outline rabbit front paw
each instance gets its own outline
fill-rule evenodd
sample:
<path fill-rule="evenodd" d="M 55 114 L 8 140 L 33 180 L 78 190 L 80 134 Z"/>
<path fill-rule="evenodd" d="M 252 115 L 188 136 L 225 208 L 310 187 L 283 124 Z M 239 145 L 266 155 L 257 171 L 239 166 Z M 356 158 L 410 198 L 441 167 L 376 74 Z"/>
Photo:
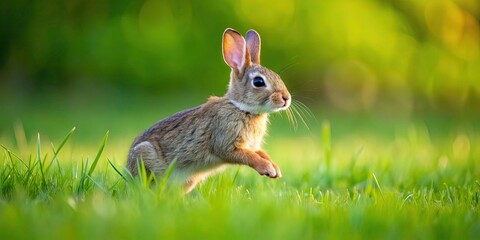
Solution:
<path fill-rule="evenodd" d="M 264 175 L 271 178 L 280 178 L 281 176 L 281 172 L 277 165 L 275 163 L 267 161 L 265 161 L 261 164 L 260 164 L 255 168 L 257 172 L 261 175 Z"/>
<path fill-rule="evenodd" d="M 275 178 L 281 178 L 282 176 L 281 170 L 280 169 L 277 164 L 276 164 L 273 162 L 271 162 L 271 163 L 275 169 L 276 173 L 277 174 Z"/>

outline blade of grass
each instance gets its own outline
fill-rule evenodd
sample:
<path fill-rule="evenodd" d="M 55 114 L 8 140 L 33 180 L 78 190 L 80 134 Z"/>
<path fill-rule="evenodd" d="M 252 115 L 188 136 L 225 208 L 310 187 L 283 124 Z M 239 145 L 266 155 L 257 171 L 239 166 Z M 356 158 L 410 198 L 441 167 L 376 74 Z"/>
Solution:
<path fill-rule="evenodd" d="M 26 139 L 25 130 L 23 126 L 22 122 L 18 121 L 14 123 L 14 131 L 15 137 L 18 147 L 21 156 L 22 154 L 22 157 L 24 153 L 27 152 L 28 146 L 27 140 Z"/>
<path fill-rule="evenodd" d="M 43 187 L 45 189 L 47 185 L 46 182 L 43 166 L 43 162 L 41 158 L 41 146 L 40 137 L 40 133 L 38 133 L 37 136 L 37 159 L 39 163 L 39 166 L 41 174 Z"/>
<path fill-rule="evenodd" d="M 414 194 L 413 193 L 409 193 L 403 200 L 401 205 L 400 208 L 401 210 L 407 202 L 412 198 L 414 197 Z"/>
<path fill-rule="evenodd" d="M 5 151 L 7 151 L 8 154 L 13 156 L 19 160 L 24 166 L 28 168 L 28 166 L 20 157 L 16 155 L 8 149 L 5 145 L 1 144 L 0 145 Z"/>
<path fill-rule="evenodd" d="M 86 178 L 90 181 L 99 189 L 103 192 L 105 193 L 109 193 L 108 192 L 100 183 L 96 182 L 93 178 L 88 175 L 86 175 Z"/>
<path fill-rule="evenodd" d="M 149 174 L 148 176 L 147 183 L 150 185 L 152 185 L 152 182 L 155 186 L 157 183 L 157 179 L 155 175 L 156 174 Z"/>
<path fill-rule="evenodd" d="M 12 167 L 15 167 L 16 165 L 14 161 L 13 160 L 11 152 L 2 145 L 2 146 L 5 150 L 6 151 L 6 155 L 10 161 L 12 165 Z"/>
<path fill-rule="evenodd" d="M 1 176 L 2 184 L 4 184 L 11 178 L 11 174 L 13 171 L 13 169 L 11 168 L 8 170 L 6 170 L 2 172 L 2 178 Z"/>
<path fill-rule="evenodd" d="M 163 192 L 166 187 L 168 181 L 172 173 L 175 168 L 177 160 L 176 161 L 176 157 L 169 165 L 166 171 L 165 170 L 165 175 L 164 175 L 160 184 L 160 192 Z"/>
<path fill-rule="evenodd" d="M 138 160 L 137 168 L 138 166 L 138 171 L 137 171 L 139 176 L 140 182 L 140 183 L 143 187 L 147 187 L 147 174 L 143 159 L 141 157 L 139 162 Z"/>
<path fill-rule="evenodd" d="M 237 169 L 234 176 L 232 180 L 231 186 L 234 186 L 235 183 L 240 171 L 240 167 L 237 167 Z"/>
<path fill-rule="evenodd" d="M 56 159 L 58 154 L 62 149 L 70 137 L 74 132 L 76 129 L 76 127 L 73 127 L 60 144 L 57 150 L 56 151 L 54 147 L 52 142 L 52 149 L 54 153 L 52 160 L 45 170 L 45 172 L 48 172 L 52 164 Z"/>
<path fill-rule="evenodd" d="M 110 131 L 107 131 L 104 137 L 103 141 L 97 154 L 88 172 L 88 175 L 92 175 L 92 174 L 96 167 L 101 155 L 102 154 L 106 144 L 108 138 L 109 132 Z"/>
<path fill-rule="evenodd" d="M 347 172 L 351 173 L 349 175 L 350 181 L 353 185 L 354 184 L 355 178 L 354 173 L 355 173 L 354 169 L 357 162 L 364 149 L 364 146 L 361 146 L 355 153 L 352 157 L 350 162 L 349 171 Z"/>
<path fill-rule="evenodd" d="M 134 181 L 134 177 L 130 171 L 125 167 L 123 167 L 123 170 L 124 176 L 129 177 L 125 180 L 127 180 L 127 182 L 131 182 Z"/>
<path fill-rule="evenodd" d="M 36 165 L 39 163 L 37 162 L 33 163 L 33 164 L 28 166 L 27 169 L 25 176 L 23 180 L 23 184 L 26 185 L 30 179 L 32 175 Z"/>
<path fill-rule="evenodd" d="M 6 154 L 10 160 L 11 164 L 12 164 L 11 167 L 12 171 L 14 172 L 16 176 L 20 176 L 20 174 L 17 170 L 17 168 L 15 162 L 14 162 L 11 154 L 9 154 L 11 153 L 7 151 L 7 154 Z"/>
<path fill-rule="evenodd" d="M 35 158 L 31 153 L 29 156 L 28 167 L 31 167 L 32 164 L 36 164 Z"/>
<path fill-rule="evenodd" d="M 107 159 L 110 165 L 115 171 L 118 175 L 126 181 L 128 180 L 123 176 L 123 175 L 115 166 L 109 159 Z"/>
<path fill-rule="evenodd" d="M 372 174 L 374 179 L 377 187 L 379 189 L 382 199 L 385 200 L 384 197 L 383 192 L 381 188 L 377 178 L 375 174 L 373 172 Z"/>
<path fill-rule="evenodd" d="M 87 183 L 88 176 L 87 172 L 88 166 L 88 158 L 87 158 L 84 165 L 84 163 L 82 159 L 82 164 L 81 175 L 79 185 L 77 190 L 77 194 L 82 195 L 85 191 Z"/>

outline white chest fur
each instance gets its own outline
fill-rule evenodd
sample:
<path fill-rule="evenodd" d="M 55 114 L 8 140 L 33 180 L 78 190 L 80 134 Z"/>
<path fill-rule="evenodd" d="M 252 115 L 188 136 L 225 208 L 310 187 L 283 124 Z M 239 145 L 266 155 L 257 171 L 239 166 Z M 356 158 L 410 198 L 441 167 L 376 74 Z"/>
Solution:
<path fill-rule="evenodd" d="M 267 130 L 268 120 L 268 115 L 266 114 L 260 114 L 262 115 L 252 116 L 249 120 L 250 122 L 246 124 L 246 127 L 242 137 L 246 146 L 250 149 L 255 150 L 260 150 L 262 145 L 264 136 Z"/>

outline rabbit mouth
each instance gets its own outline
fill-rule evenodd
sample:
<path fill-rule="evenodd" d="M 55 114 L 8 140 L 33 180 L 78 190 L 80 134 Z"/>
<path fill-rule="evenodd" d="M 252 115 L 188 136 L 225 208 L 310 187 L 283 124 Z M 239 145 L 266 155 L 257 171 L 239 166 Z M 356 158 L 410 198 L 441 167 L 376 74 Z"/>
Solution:
<path fill-rule="evenodd" d="M 290 105 L 290 101 L 285 101 L 280 104 L 276 104 L 272 101 L 268 100 L 265 102 L 261 104 L 257 105 L 252 105 L 237 101 L 233 100 L 230 100 L 231 103 L 239 109 L 243 111 L 255 114 L 270 113 L 276 112 L 287 109 Z"/>
<path fill-rule="evenodd" d="M 285 102 L 281 108 L 283 110 L 287 109 L 290 105 L 290 101 L 288 100 L 286 101 Z"/>
<path fill-rule="evenodd" d="M 278 112 L 284 110 L 286 110 L 290 105 L 290 100 L 280 100 L 282 101 L 273 102 L 275 101 L 270 101 L 266 104 L 266 108 L 269 108 L 270 110 L 270 112 Z"/>
<path fill-rule="evenodd" d="M 284 103 L 276 108 L 275 108 L 274 112 L 276 112 L 288 109 L 288 108 L 290 105 L 290 101 L 284 101 Z"/>
<path fill-rule="evenodd" d="M 275 109 L 274 111 L 278 111 L 287 109 L 290 106 L 291 102 L 291 98 L 289 94 L 284 95 L 280 94 L 276 94 L 278 95 L 272 95 L 271 100 L 268 102 L 271 102 L 271 105 L 273 105 Z"/>

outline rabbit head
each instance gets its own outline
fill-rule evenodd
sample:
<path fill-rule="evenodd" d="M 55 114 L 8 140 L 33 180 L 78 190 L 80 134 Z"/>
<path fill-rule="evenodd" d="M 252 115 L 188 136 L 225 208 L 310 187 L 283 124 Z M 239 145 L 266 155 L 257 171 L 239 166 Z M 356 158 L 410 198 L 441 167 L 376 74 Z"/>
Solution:
<path fill-rule="evenodd" d="M 228 90 L 225 96 L 237 107 L 243 111 L 249 112 L 254 114 L 269 113 L 287 109 L 291 102 L 291 96 L 279 75 L 271 70 L 260 65 L 260 58 L 261 42 L 259 34 L 253 30 L 248 31 L 245 38 L 235 30 L 228 28 L 223 35 L 223 57 L 227 65 L 232 69 Z"/>

